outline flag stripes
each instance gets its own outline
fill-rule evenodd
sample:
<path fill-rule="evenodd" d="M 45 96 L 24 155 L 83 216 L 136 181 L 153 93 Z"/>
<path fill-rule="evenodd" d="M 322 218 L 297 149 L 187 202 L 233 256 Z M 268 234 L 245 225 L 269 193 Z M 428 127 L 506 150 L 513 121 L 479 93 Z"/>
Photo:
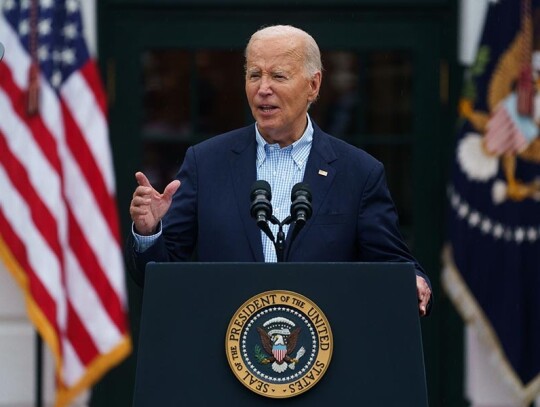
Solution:
<path fill-rule="evenodd" d="M 50 24 L 54 35 L 38 30 L 38 48 L 48 51 L 40 54 L 39 111 L 36 116 L 27 116 L 26 105 L 31 59 L 28 49 L 28 33 L 23 29 L 29 18 L 28 2 L 0 1 L 0 36 L 6 47 L 5 59 L 0 62 L 0 203 L 0 256 L 23 289 L 30 317 L 52 351 L 55 359 L 58 389 L 56 406 L 66 406 L 80 391 L 93 384 L 110 368 L 125 358 L 131 349 L 127 323 L 127 299 L 115 195 L 115 182 L 108 133 L 105 96 L 94 61 L 89 56 L 84 43 L 77 1 L 55 0 L 38 3 L 38 24 Z M 68 23 L 79 28 L 74 38 L 68 38 L 63 30 Z"/>

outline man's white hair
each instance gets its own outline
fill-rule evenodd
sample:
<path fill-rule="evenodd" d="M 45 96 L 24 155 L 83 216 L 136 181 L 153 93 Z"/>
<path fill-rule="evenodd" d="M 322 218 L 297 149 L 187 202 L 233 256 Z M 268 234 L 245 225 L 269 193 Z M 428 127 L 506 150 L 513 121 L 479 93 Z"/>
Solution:
<path fill-rule="evenodd" d="M 253 41 L 266 38 L 285 37 L 289 37 L 294 36 L 303 40 L 303 56 L 304 68 L 307 76 L 311 78 L 318 72 L 322 72 L 322 66 L 320 50 L 316 42 L 310 34 L 296 27 L 289 25 L 275 25 L 262 28 L 255 32 L 251 37 L 245 49 L 245 57 Z"/>

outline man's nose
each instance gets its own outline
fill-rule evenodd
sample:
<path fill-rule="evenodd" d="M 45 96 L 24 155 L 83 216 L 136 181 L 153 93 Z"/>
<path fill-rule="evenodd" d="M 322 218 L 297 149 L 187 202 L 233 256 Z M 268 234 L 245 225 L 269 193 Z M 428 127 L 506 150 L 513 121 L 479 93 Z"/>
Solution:
<path fill-rule="evenodd" d="M 260 84 L 258 92 L 262 95 L 267 95 L 272 93 L 271 80 L 267 75 L 263 75 L 261 78 Z"/>

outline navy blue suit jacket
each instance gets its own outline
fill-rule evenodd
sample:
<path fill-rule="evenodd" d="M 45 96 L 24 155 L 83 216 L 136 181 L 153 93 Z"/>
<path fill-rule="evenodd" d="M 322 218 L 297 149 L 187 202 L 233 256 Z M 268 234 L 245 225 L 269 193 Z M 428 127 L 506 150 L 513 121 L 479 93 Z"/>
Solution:
<path fill-rule="evenodd" d="M 256 141 L 254 124 L 212 138 L 188 149 L 183 165 L 177 177 L 182 182 L 173 199 L 171 207 L 164 218 L 162 235 L 154 245 L 142 253 L 133 253 L 136 266 L 131 274 L 142 285 L 144 268 L 148 261 L 190 261 L 194 252 L 197 260 L 207 262 L 264 262 L 261 233 L 250 213 L 250 194 L 252 185 L 256 180 Z M 304 180 L 310 186 L 313 198 L 313 214 L 289 248 L 288 261 L 295 262 L 413 262 L 418 274 L 426 278 L 420 266 L 409 252 L 400 235 L 396 210 L 387 188 L 382 164 L 365 152 L 325 133 L 314 124 L 313 143 L 305 171 Z"/>

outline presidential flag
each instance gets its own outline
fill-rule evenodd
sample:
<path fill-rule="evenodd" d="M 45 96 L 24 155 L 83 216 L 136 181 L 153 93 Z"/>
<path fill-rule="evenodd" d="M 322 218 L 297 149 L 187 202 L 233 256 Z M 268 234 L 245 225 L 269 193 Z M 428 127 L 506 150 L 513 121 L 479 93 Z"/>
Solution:
<path fill-rule="evenodd" d="M 23 290 L 29 316 L 55 357 L 57 406 L 67 405 L 78 393 L 95 383 L 108 369 L 117 364 L 131 352 L 131 344 L 127 323 L 127 299 L 115 195 L 115 183 L 108 133 L 105 98 L 95 62 L 89 54 L 83 35 L 80 5 L 77 0 L 0 0 L 0 39 L 5 45 L 5 55 L 0 64 L 0 256 Z"/>
<path fill-rule="evenodd" d="M 467 324 L 474 328 L 478 336 L 489 349 L 493 368 L 499 370 L 522 405 L 530 403 L 540 391 L 540 139 L 539 135 L 540 113 L 540 11 L 538 2 L 529 0 L 501 0 L 488 2 L 485 23 L 475 61 L 465 74 L 460 110 L 460 118 L 451 182 L 448 188 L 449 208 L 449 241 L 442 281 L 445 289 Z"/>

